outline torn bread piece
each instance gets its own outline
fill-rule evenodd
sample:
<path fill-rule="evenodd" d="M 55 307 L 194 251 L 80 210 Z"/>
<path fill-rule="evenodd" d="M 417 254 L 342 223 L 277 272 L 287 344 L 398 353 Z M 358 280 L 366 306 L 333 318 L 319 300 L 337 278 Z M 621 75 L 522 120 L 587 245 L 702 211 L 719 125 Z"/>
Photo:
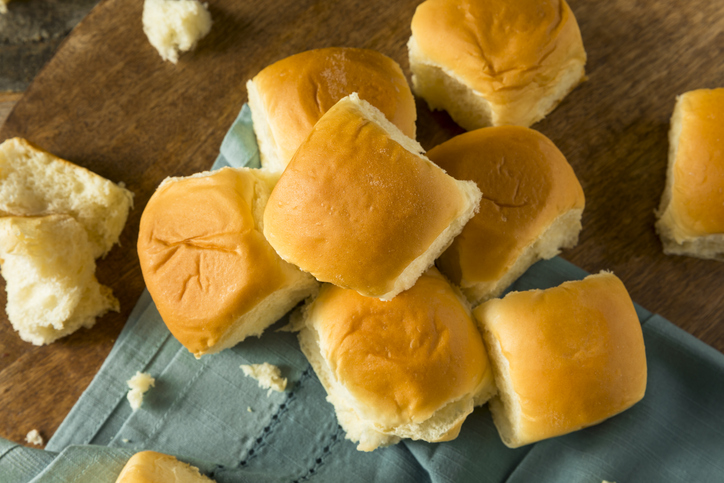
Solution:
<path fill-rule="evenodd" d="M 264 235 L 281 257 L 313 275 L 317 280 L 356 290 L 363 295 L 388 300 L 412 286 L 420 275 L 427 270 L 478 210 L 481 194 L 474 182 L 455 180 L 423 155 L 423 150 L 417 142 L 407 137 L 378 110 L 355 93 L 341 100 L 320 119 L 305 142 L 300 146 L 273 190 L 264 213 Z"/>
<path fill-rule="evenodd" d="M 179 53 L 193 50 L 198 42 L 210 32 L 212 20 L 206 4 L 195 0 L 145 0 L 142 14 L 143 30 L 152 46 L 157 50 L 163 60 L 177 64 Z"/>
<path fill-rule="evenodd" d="M 27 443 L 39 446 L 42 446 L 44 443 L 44 441 L 38 430 L 34 429 L 27 433 L 25 440 Z"/>
<path fill-rule="evenodd" d="M 98 318 L 110 310 L 119 312 L 119 302 L 112 294 L 111 289 L 98 283 L 95 274 L 94 248 L 83 226 L 70 215 L 56 214 L 36 217 L 0 217 L 0 259 L 2 274 L 6 281 L 8 318 L 22 339 L 37 345 L 48 344 L 83 327 L 91 328 Z"/>
<path fill-rule="evenodd" d="M 286 389 L 288 380 L 285 378 L 281 377 L 281 370 L 276 366 L 265 362 L 261 364 L 243 365 L 240 366 L 246 376 L 251 377 L 257 380 L 259 385 L 263 389 L 268 389 L 267 397 L 273 391 L 282 392 Z"/>
<path fill-rule="evenodd" d="M 155 379 L 149 374 L 138 371 L 133 377 L 126 382 L 130 390 L 127 395 L 127 398 L 131 406 L 134 411 L 140 408 L 143 401 L 144 395 L 150 388 L 155 386 Z"/>
<path fill-rule="evenodd" d="M 31 216 L 62 213 L 73 216 L 85 229 L 92 247 L 91 252 L 93 258 L 104 256 L 118 240 L 133 203 L 133 194 L 120 184 L 116 184 L 86 169 L 58 157 L 39 148 L 22 138 L 11 138 L 0 144 L 0 216 Z"/>

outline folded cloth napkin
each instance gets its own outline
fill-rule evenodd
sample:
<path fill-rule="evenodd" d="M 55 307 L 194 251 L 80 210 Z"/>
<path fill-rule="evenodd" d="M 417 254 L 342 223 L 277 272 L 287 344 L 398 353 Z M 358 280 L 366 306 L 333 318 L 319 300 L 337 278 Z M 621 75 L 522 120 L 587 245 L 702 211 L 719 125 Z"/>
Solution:
<path fill-rule="evenodd" d="M 701 482 L 724 481 L 724 355 L 659 317 L 636 305 L 643 328 L 649 372 L 646 397 L 631 409 L 597 426 L 515 450 L 503 446 L 486 407 L 477 408 L 464 424 L 457 440 L 436 444 L 408 441 L 369 453 L 358 452 L 338 425 L 322 386 L 299 348 L 295 334 L 275 331 L 287 323 L 286 317 L 258 338 L 252 338 L 220 354 L 197 360 L 168 333 L 147 291 L 141 297 L 103 366 L 43 451 L 0 440 L 0 482 L 112 482 L 131 454 L 145 448 L 172 454 L 195 465 L 218 482 L 372 482 L 596 482 Z M 244 107 L 223 142 L 214 169 L 224 166 L 258 166 L 259 160 L 248 107 Z M 559 258 L 534 264 L 510 289 L 550 288 L 568 280 L 585 278 L 586 272 Z M 269 394 L 244 374 L 239 365 L 265 362 L 276 364 L 290 381 L 286 392 Z M 139 410 L 132 412 L 126 399 L 127 381 L 137 371 L 148 372 L 157 379 Z"/>

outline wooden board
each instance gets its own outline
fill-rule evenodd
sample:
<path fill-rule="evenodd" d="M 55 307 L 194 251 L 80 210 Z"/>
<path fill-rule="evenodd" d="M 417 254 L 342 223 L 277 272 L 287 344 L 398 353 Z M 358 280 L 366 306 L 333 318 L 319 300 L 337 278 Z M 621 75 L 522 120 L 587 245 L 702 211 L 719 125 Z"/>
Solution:
<path fill-rule="evenodd" d="M 215 26 L 194 53 L 184 55 L 177 66 L 162 62 L 141 31 L 141 0 L 105 0 L 76 28 L 18 103 L 0 131 L 0 139 L 22 135 L 46 149 L 115 181 L 124 181 L 137 197 L 119 246 L 98 263 L 98 280 L 112 287 L 121 302 L 121 313 L 104 316 L 93 330 L 84 330 L 47 347 L 35 347 L 19 340 L 2 313 L 0 329 L 0 436 L 20 442 L 31 428 L 38 428 L 47 441 L 100 367 L 144 287 L 135 250 L 140 215 L 153 190 L 166 175 L 189 175 L 210 168 L 224 135 L 246 98 L 245 82 L 267 64 L 302 50 L 328 46 L 350 46 L 376 49 L 398 61 L 409 76 L 406 47 L 410 22 L 417 0 L 340 0 L 258 1 L 208 0 Z M 625 282 L 634 300 L 717 348 L 724 351 L 724 263 L 663 255 L 653 225 L 665 178 L 668 122 L 677 94 L 696 88 L 724 86 L 724 3 L 706 0 L 674 1 L 644 0 L 571 0 L 588 53 L 588 81 L 574 91 L 547 119 L 533 126 L 551 138 L 568 158 L 583 184 L 587 199 L 580 244 L 562 256 L 590 272 L 611 269 Z M 462 131 L 443 112 L 432 113 L 418 100 L 418 138 L 426 150 Z M 5 304 L 5 291 L 0 289 L 0 306 Z"/>

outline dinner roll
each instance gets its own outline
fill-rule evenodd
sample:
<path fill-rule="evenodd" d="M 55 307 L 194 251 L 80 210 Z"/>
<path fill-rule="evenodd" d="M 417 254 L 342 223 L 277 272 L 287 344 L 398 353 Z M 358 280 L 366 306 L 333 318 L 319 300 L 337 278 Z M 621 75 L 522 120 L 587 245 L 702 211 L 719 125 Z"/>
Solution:
<path fill-rule="evenodd" d="M 117 478 L 115 483 L 210 483 L 214 481 L 207 477 L 200 474 L 198 468 L 178 460 L 172 456 L 152 451 L 142 451 L 132 456 L 128 461 Z"/>
<path fill-rule="evenodd" d="M 602 272 L 579 281 L 567 282 L 555 288 L 511 293 L 504 298 L 487 301 L 473 311 L 483 331 L 499 394 L 489 401 L 494 422 L 504 443 L 510 447 L 517 447 L 591 426 L 625 410 L 643 398 L 647 380 L 647 367 L 642 330 L 632 302 L 622 282 L 611 273 Z"/>
<path fill-rule="evenodd" d="M 431 109 L 445 109 L 459 125 L 469 130 L 488 126 L 509 125 L 529 126 L 546 116 L 569 92 L 583 80 L 586 57 L 576 19 L 565 0 L 427 0 L 418 6 L 412 21 L 412 35 L 408 44 L 414 92 L 426 100 Z"/>
<path fill-rule="evenodd" d="M 110 310 L 119 311 L 119 305 L 110 288 L 99 284 L 95 276 L 96 263 L 93 254 L 94 248 L 84 227 L 69 214 L 53 214 L 39 217 L 0 217 L 0 262 L 3 276 L 6 280 L 7 300 L 6 310 L 9 320 L 22 339 L 37 345 L 49 344 L 84 327 L 89 328 L 95 324 L 96 319 Z"/>
<path fill-rule="evenodd" d="M 666 186 L 657 215 L 659 219 L 656 225 L 666 254 L 686 255 L 708 259 L 724 260 L 724 88 L 704 89 L 688 92 L 678 97 L 672 118 L 669 136 L 669 157 Z"/>
<path fill-rule="evenodd" d="M 435 269 L 431 268 L 413 287 L 388 302 L 362 296 L 354 291 L 325 284 L 316 299 L 303 309 L 303 327 L 299 334 L 300 345 L 326 390 L 336 412 L 338 420 L 350 440 L 358 443 L 358 450 L 371 451 L 378 447 L 397 443 L 402 437 L 434 442 L 455 439 L 463 422 L 476 406 L 485 403 L 495 391 L 491 370 L 481 335 L 472 319 L 467 303 Z"/>
<path fill-rule="evenodd" d="M 21 138 L 11 138 L 0 144 L 0 215 L 31 216 L 55 213 L 64 213 L 73 216 L 84 228 L 92 245 L 92 254 L 94 258 L 105 255 L 118 240 L 133 202 L 133 194 L 122 186 L 114 183 L 86 169 L 57 157 L 35 146 Z"/>
<path fill-rule="evenodd" d="M 252 114 L 253 126 L 259 144 L 262 166 L 271 171 L 281 173 L 300 144 L 304 141 L 323 114 L 342 98 L 354 92 L 377 108 L 408 137 L 415 138 L 416 106 L 407 81 L 399 65 L 387 56 L 373 50 L 350 48 L 325 48 L 300 53 L 279 61 L 265 68 L 247 83 L 248 99 Z"/>
<path fill-rule="evenodd" d="M 361 294 L 387 300 L 411 286 L 445 249 L 477 210 L 481 194 L 473 182 L 455 180 L 421 154 L 423 150 L 418 143 L 407 137 L 370 104 L 354 94 L 341 100 L 320 119 L 305 142 L 300 147 L 274 188 L 264 214 L 264 234 L 282 258 L 313 274 L 319 280 L 355 290 Z"/>
<path fill-rule="evenodd" d="M 225 168 L 218 171 L 201 173 L 187 178 L 168 178 L 159 187 L 149 201 L 142 215 L 138 243 L 138 253 L 145 282 L 159 312 L 172 334 L 196 357 L 217 352 L 233 346 L 248 336 L 259 335 L 300 301 L 312 293 L 318 284 L 312 277 L 280 259 L 264 238 L 261 225 L 263 211 L 271 189 L 270 181 L 260 170 Z"/>
<path fill-rule="evenodd" d="M 531 129 L 517 126 L 502 126 L 481 129 L 460 135 L 428 151 L 428 157 L 455 178 L 475 181 L 483 194 L 479 211 L 437 261 L 438 268 L 454 283 L 459 285 L 472 304 L 498 296 L 537 260 L 551 258 L 559 252 L 561 247 L 572 247 L 577 243 L 585 201 L 583 191 L 575 174 L 563 155 L 547 137 Z"/>

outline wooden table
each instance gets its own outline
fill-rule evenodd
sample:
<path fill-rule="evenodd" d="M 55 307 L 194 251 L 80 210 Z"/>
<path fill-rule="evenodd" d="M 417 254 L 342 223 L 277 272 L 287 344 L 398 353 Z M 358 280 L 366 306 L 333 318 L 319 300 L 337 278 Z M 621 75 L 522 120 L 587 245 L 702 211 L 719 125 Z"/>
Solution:
<path fill-rule="evenodd" d="M 47 441 L 97 372 L 144 287 L 135 250 L 140 214 L 156 186 L 168 175 L 187 175 L 210 168 L 223 136 L 247 97 L 245 81 L 273 61 L 307 49 L 329 46 L 352 46 L 376 49 L 398 61 L 409 76 L 406 46 L 410 22 L 417 0 L 343 0 L 255 1 L 209 0 L 215 26 L 194 53 L 184 55 L 177 66 L 162 61 L 146 40 L 141 27 L 141 0 L 105 0 L 78 26 L 19 101 L 0 130 L 0 139 L 22 135 L 44 148 L 115 181 L 124 181 L 135 194 L 135 205 L 118 246 L 98 266 L 98 280 L 112 287 L 121 304 L 121 313 L 104 316 L 92 330 L 83 330 L 50 346 L 36 347 L 19 340 L 2 313 L 0 319 L 0 436 L 20 442 L 31 428 L 38 428 Z M 724 263 L 664 255 L 654 230 L 655 214 L 665 182 L 668 122 L 677 94 L 696 88 L 724 86 L 724 3 L 705 0 L 675 1 L 571 0 L 588 53 L 588 81 L 574 91 L 547 119 L 533 126 L 551 138 L 567 157 L 582 182 L 587 201 L 579 245 L 562 256 L 588 271 L 612 270 L 624 281 L 634 300 L 724 352 Z M 432 113 L 418 100 L 418 137 L 426 150 L 462 131 L 443 112 Z M 0 289 L 0 306 L 5 304 L 5 291 Z"/>

